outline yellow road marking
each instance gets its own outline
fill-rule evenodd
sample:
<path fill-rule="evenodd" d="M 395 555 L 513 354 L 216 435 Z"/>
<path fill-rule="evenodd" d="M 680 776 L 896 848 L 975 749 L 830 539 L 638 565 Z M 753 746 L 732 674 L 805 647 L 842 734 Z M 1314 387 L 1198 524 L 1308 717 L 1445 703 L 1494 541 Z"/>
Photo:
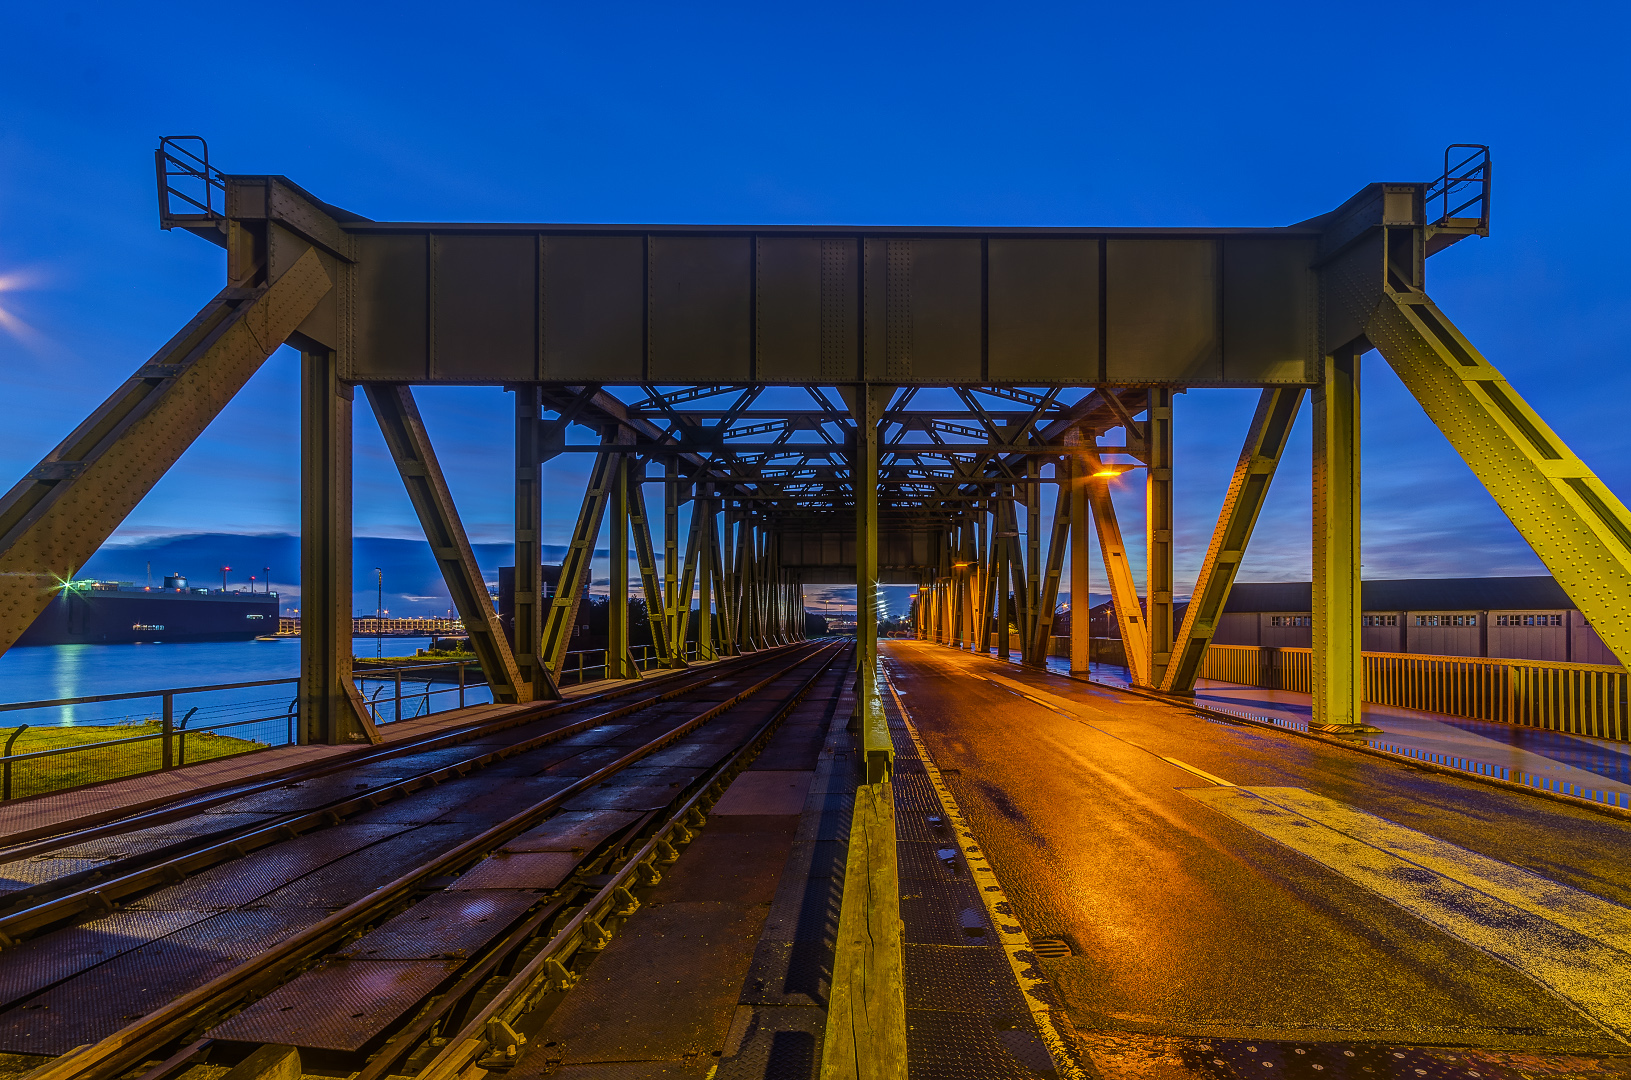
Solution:
<path fill-rule="evenodd" d="M 1631 928 L 1630 909 L 1298 788 L 1184 788 L 1185 795 L 1300 853 L 1396 905 L 1434 927 L 1505 962 L 1562 997 L 1625 1041 L 1631 1034 L 1631 955 L 1624 951 Z"/>
<path fill-rule="evenodd" d="M 1205 771 L 1174 758 L 1156 755 L 1164 761 L 1192 774 L 1207 780 L 1212 783 L 1224 788 L 1234 788 L 1238 786 Z"/>
<path fill-rule="evenodd" d="M 885 678 L 908 733 L 918 752 L 950 826 L 963 841 L 964 855 L 994 928 L 1041 1037 L 1049 1051 L 1059 1076 L 1067 1080 L 1087 1080 L 1086 1074 L 1075 1060 L 1053 1017 L 1052 1009 L 1044 1002 L 1057 999 L 1057 995 L 1039 970 L 1031 942 L 1017 918 L 978 840 L 951 793 L 886 672 Z"/>

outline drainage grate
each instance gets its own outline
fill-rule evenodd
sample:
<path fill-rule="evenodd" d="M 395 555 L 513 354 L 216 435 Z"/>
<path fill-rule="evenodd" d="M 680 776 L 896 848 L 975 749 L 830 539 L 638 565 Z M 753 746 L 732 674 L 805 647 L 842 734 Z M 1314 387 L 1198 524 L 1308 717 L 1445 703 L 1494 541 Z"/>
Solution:
<path fill-rule="evenodd" d="M 1041 937 L 1033 940 L 1033 950 L 1037 956 L 1046 959 L 1059 959 L 1073 956 L 1073 951 L 1067 941 L 1059 937 Z"/>

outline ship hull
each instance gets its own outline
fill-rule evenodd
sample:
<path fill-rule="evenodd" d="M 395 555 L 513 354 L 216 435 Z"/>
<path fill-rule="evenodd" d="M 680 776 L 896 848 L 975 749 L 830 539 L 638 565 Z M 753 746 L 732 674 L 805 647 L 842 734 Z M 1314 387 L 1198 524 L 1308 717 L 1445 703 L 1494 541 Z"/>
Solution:
<path fill-rule="evenodd" d="M 15 644 L 19 646 L 74 644 L 109 644 L 147 642 L 194 642 L 251 640 L 278 628 L 278 597 L 252 594 L 201 595 L 188 593 L 120 591 L 99 592 L 61 591 Z"/>

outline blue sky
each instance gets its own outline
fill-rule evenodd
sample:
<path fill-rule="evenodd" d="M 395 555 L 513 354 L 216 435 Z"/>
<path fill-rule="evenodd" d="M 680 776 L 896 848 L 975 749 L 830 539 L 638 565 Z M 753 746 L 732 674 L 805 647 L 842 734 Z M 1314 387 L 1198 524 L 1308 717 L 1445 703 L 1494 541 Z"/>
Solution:
<path fill-rule="evenodd" d="M 19 477 L 220 288 L 223 253 L 195 238 L 156 229 L 151 150 L 159 134 L 202 133 L 227 171 L 283 173 L 326 200 L 378 219 L 1099 225 L 1278 225 L 1323 213 L 1368 182 L 1433 176 L 1447 142 L 1489 142 L 1496 158 L 1493 236 L 1464 242 L 1429 263 L 1429 292 L 1613 489 L 1631 491 L 1623 342 L 1631 336 L 1626 217 L 1617 207 L 1629 161 L 1625 8 L 1607 4 L 1420 6 L 1397 12 L 1314 4 L 1018 5 L 286 5 L 273 17 L 213 8 L 196 19 L 125 5 L 13 5 L 2 18 L 9 53 L 0 80 L 0 379 L 9 404 L 0 475 Z M 1372 577 L 1540 572 L 1539 563 L 1374 353 L 1365 362 L 1365 574 Z M 298 527 L 294 361 L 278 354 L 115 535 L 125 545 L 182 532 L 288 534 Z M 438 390 L 420 397 L 474 540 L 503 543 L 509 531 L 507 400 L 498 389 Z M 1197 567 L 1254 394 L 1198 391 L 1178 400 L 1180 577 Z M 1306 417 L 1241 574 L 1244 580 L 1308 576 Z M 355 515 L 359 535 L 407 538 L 417 527 L 364 406 L 359 404 Z M 583 460 L 572 454 L 551 464 L 553 542 L 569 530 Z"/>

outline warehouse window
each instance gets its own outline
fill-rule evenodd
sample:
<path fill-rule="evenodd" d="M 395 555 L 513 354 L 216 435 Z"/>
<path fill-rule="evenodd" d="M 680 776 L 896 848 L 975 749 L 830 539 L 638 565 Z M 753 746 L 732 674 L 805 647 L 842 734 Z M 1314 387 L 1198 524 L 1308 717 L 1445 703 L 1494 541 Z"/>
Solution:
<path fill-rule="evenodd" d="M 1439 614 L 1432 615 L 1416 615 L 1415 625 L 1419 627 L 1474 627 L 1478 625 L 1477 615 Z"/>
<path fill-rule="evenodd" d="M 1512 614 L 1497 616 L 1497 626 L 1554 627 L 1562 627 L 1564 617 L 1560 614 Z"/>
<path fill-rule="evenodd" d="M 1366 627 L 1398 626 L 1397 615 L 1363 615 L 1361 624 Z"/>
<path fill-rule="evenodd" d="M 1270 625 L 1274 627 L 1306 627 L 1312 625 L 1312 617 L 1308 615 L 1293 616 L 1289 615 L 1282 616 L 1271 616 Z"/>

